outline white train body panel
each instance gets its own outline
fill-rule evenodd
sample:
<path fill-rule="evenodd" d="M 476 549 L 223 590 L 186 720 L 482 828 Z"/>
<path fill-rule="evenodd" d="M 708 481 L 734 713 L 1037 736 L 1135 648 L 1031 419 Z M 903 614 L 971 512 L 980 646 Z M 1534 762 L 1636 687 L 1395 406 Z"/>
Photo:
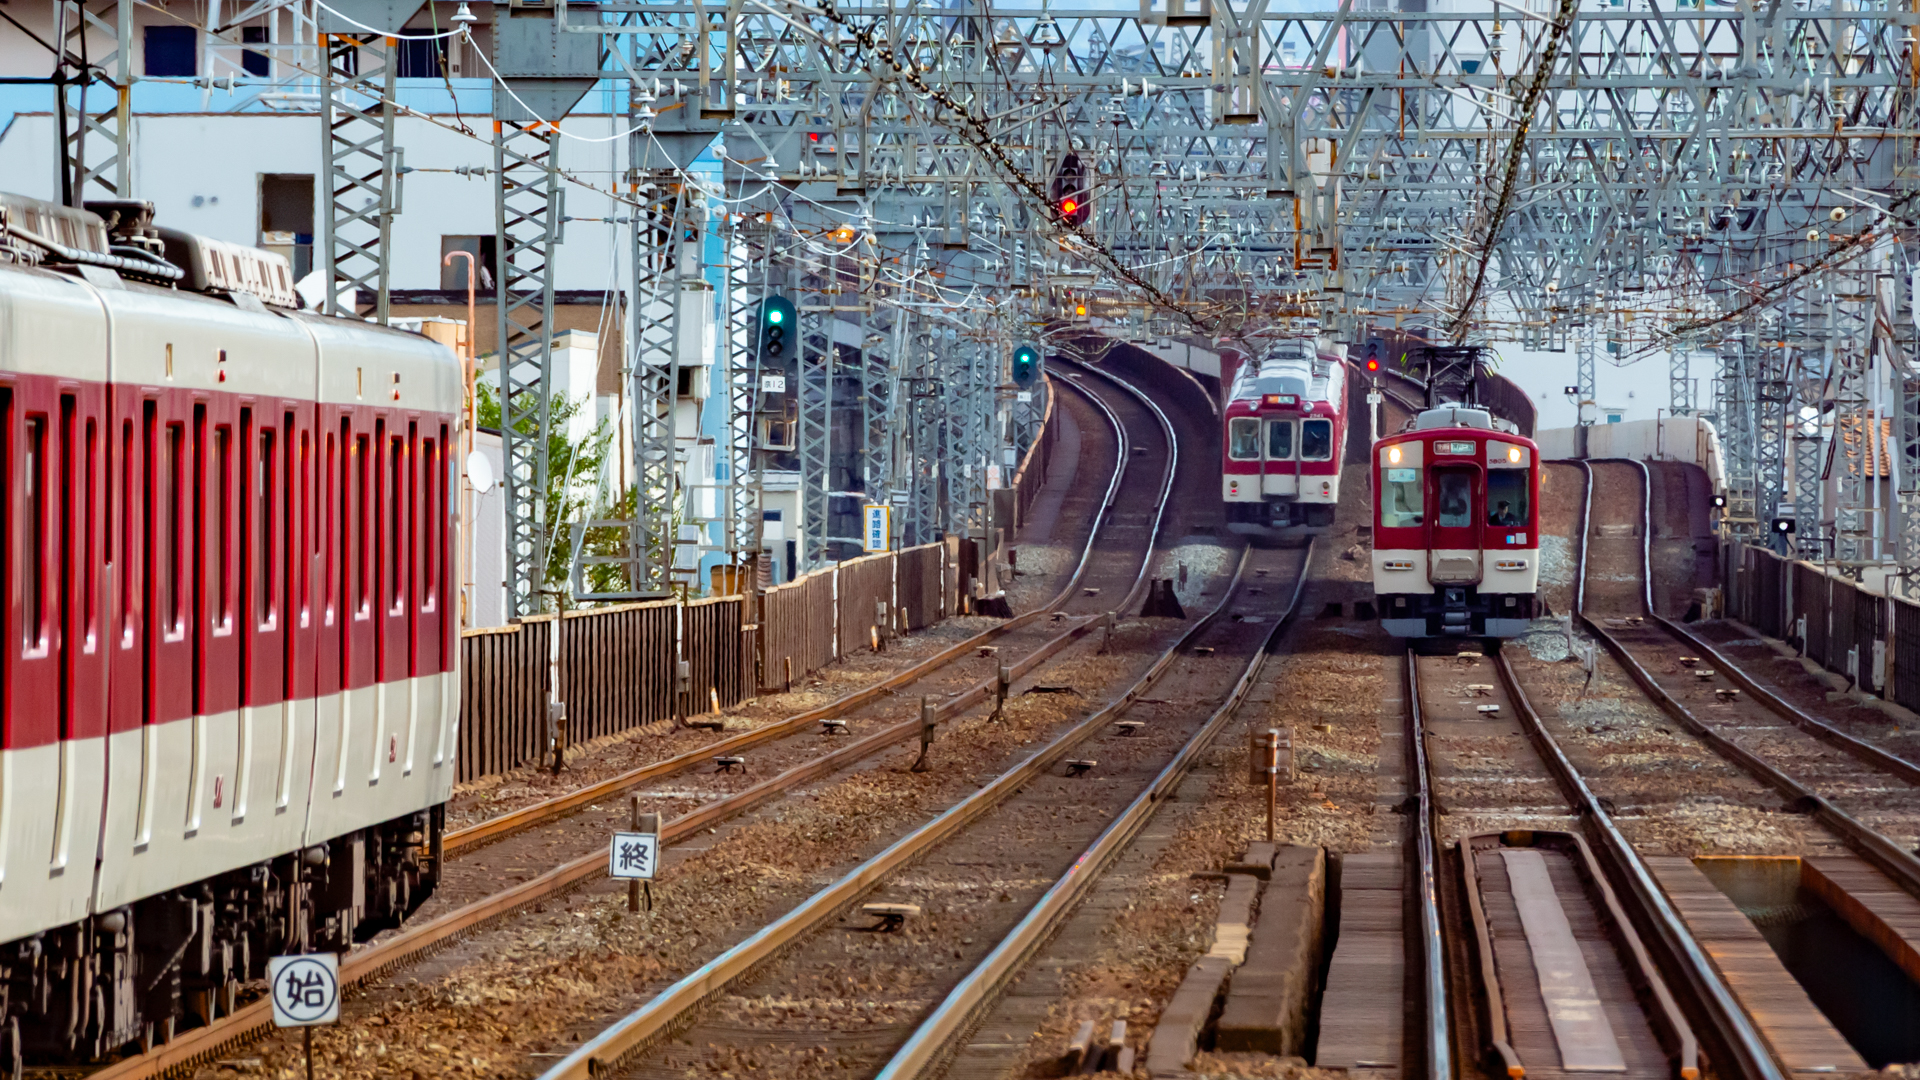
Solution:
<path fill-rule="evenodd" d="M 458 696 L 455 650 L 443 640 L 444 668 L 338 692 L 308 693 L 119 728 L 107 734 L 0 747 L 0 943 L 9 942 L 445 803 L 452 791 Z M 140 286 L 99 287 L 72 277 L 0 264 L 0 385 L 87 386 L 205 400 L 232 398 L 267 423 L 283 409 L 333 403 L 373 409 L 433 433 L 437 470 L 452 483 L 461 388 L 458 363 L 444 347 L 422 338 L 340 320 L 247 310 L 225 300 Z M 104 599 L 91 634 L 66 643 L 90 656 L 118 652 L 125 609 L 113 595 L 121 586 L 112 548 L 96 556 Z M 319 609 L 296 610 L 288 583 L 275 619 L 281 628 L 322 617 Z M 441 586 L 419 619 L 441 619 L 452 595 Z M 108 500 L 133 478 L 114 472 Z M 287 566 L 289 583 L 314 567 Z"/>

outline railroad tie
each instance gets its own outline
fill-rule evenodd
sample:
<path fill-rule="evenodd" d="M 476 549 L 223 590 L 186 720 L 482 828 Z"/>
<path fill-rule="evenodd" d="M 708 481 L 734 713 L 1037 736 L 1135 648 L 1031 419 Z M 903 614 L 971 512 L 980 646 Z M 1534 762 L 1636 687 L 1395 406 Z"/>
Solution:
<path fill-rule="evenodd" d="M 919 905 L 904 903 L 872 902 L 861 905 L 862 913 L 878 920 L 871 927 L 859 928 L 868 932 L 889 933 L 899 931 L 908 917 L 916 917 L 922 912 Z"/>

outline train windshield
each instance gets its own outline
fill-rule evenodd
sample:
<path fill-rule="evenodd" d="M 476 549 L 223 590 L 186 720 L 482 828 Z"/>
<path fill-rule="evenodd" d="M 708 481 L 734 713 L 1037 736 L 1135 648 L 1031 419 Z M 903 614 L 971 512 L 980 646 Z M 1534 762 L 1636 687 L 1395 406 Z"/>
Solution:
<path fill-rule="evenodd" d="M 1269 460 L 1287 460 L 1293 458 L 1293 424 L 1289 421 L 1269 421 L 1267 425 L 1268 431 L 1268 452 L 1267 456 Z"/>
<path fill-rule="evenodd" d="M 1304 420 L 1302 424 L 1300 446 L 1301 458 L 1308 461 L 1323 461 L 1330 460 L 1332 456 L 1331 420 Z"/>
<path fill-rule="evenodd" d="M 1524 469 L 1494 469 L 1489 472 L 1487 485 L 1488 521 L 1489 526 L 1506 528 L 1526 526 L 1530 519 L 1528 472 Z"/>
<path fill-rule="evenodd" d="M 1388 528 L 1419 526 L 1423 519 L 1423 492 L 1419 468 L 1390 467 L 1385 469 L 1381 505 L 1381 526 Z"/>
<path fill-rule="evenodd" d="M 1438 505 L 1437 526 L 1444 528 L 1468 527 L 1472 525 L 1472 474 L 1466 470 L 1447 469 L 1438 471 L 1436 478 L 1436 494 Z"/>
<path fill-rule="evenodd" d="M 1233 418 L 1229 425 L 1229 456 L 1235 460 L 1259 460 L 1261 456 L 1259 433 L 1259 420 L 1249 417 Z"/>

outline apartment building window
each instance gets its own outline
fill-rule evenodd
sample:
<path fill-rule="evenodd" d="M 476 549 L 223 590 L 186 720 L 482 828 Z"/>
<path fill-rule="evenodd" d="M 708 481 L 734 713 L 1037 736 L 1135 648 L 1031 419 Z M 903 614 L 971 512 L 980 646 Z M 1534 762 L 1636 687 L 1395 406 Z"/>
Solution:
<path fill-rule="evenodd" d="M 443 69 L 448 39 L 419 36 L 432 34 L 432 30 L 401 30 L 397 45 L 397 77 L 442 79 L 447 73 Z"/>
<path fill-rule="evenodd" d="M 312 271 L 315 203 L 315 177 L 310 174 L 261 174 L 260 179 L 260 247 L 286 257 L 292 265 L 294 280 L 303 278 Z"/>
<path fill-rule="evenodd" d="M 249 76 L 263 78 L 271 77 L 271 59 L 268 53 L 249 49 L 242 52 L 242 66 Z M 269 44 L 268 28 L 264 26 L 241 27 L 242 44 Z"/>
<path fill-rule="evenodd" d="M 198 30 L 191 26 L 149 26 L 144 28 L 144 73 L 150 77 L 193 77 L 197 75 Z"/>
<path fill-rule="evenodd" d="M 478 292 L 488 293 L 494 290 L 493 274 L 497 248 L 495 235 L 443 235 L 441 243 L 441 290 L 464 293 L 468 280 L 467 260 L 457 259 L 450 265 L 445 265 L 447 255 L 455 251 L 465 251 L 473 254 L 477 260 L 475 268 L 475 285 Z"/>

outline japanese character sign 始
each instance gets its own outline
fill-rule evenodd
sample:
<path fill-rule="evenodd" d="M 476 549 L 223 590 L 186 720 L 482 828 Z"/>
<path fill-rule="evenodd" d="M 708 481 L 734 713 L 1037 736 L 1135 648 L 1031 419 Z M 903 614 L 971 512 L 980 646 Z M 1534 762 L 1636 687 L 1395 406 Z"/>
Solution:
<path fill-rule="evenodd" d="M 279 1027 L 301 1027 L 335 1023 L 338 1019 L 340 995 L 337 954 L 320 953 L 274 957 L 270 959 L 269 974 L 274 1024 Z"/>

